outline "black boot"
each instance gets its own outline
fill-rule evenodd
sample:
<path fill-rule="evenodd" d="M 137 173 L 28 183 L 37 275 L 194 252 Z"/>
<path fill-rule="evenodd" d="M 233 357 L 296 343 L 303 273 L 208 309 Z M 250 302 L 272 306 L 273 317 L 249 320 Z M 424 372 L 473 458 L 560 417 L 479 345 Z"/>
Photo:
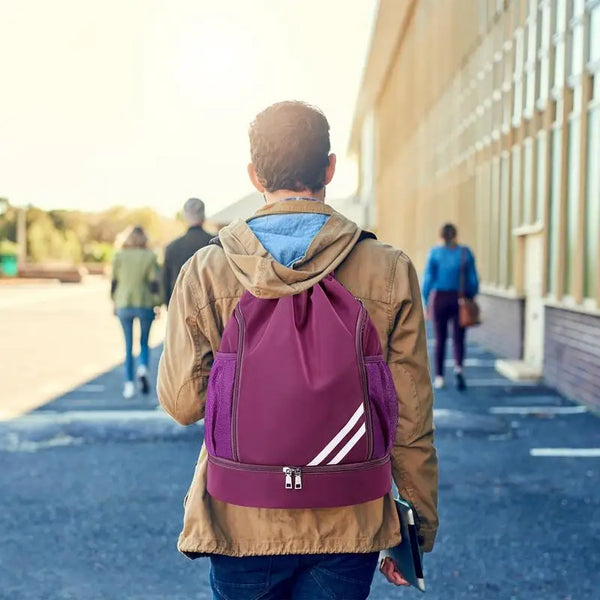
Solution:
<path fill-rule="evenodd" d="M 466 382 L 464 376 L 462 372 L 455 372 L 454 376 L 455 378 L 455 383 L 456 387 L 459 391 L 463 391 L 466 390 Z"/>

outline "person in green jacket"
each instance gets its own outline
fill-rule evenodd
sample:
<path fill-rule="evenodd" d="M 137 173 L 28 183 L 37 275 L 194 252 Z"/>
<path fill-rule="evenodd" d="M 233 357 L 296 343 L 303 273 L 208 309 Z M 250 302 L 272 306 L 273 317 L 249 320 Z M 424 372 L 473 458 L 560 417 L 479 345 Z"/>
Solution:
<path fill-rule="evenodd" d="M 140 350 L 139 363 L 136 372 L 142 394 L 148 394 L 150 390 L 148 377 L 149 369 L 149 347 L 148 343 L 151 326 L 161 302 L 159 283 L 159 271 L 156 254 L 147 247 L 148 239 L 142 226 L 135 226 L 123 234 L 123 242 L 113 261 L 112 270 L 111 295 L 115 309 L 115 313 L 119 319 L 124 333 L 126 355 L 125 360 L 125 382 L 122 395 L 128 399 L 135 395 L 136 387 L 134 382 L 133 327 L 134 320 L 138 319 L 140 323 Z"/>

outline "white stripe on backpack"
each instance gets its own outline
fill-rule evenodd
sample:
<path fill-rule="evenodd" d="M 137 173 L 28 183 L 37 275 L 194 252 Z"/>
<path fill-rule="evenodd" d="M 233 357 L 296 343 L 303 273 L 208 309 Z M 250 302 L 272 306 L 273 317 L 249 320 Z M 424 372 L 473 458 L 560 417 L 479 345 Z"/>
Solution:
<path fill-rule="evenodd" d="M 329 465 L 338 464 L 350 451 L 366 433 L 366 426 L 364 422 L 360 428 L 347 443 L 338 453 L 328 464 Z"/>
<path fill-rule="evenodd" d="M 327 445 L 323 449 L 307 466 L 315 466 L 321 464 L 326 457 L 333 451 L 364 414 L 364 405 L 361 403 L 359 407 L 349 420 Z M 366 431 L 364 424 L 338 454 L 327 464 L 337 464 L 356 444 Z"/>

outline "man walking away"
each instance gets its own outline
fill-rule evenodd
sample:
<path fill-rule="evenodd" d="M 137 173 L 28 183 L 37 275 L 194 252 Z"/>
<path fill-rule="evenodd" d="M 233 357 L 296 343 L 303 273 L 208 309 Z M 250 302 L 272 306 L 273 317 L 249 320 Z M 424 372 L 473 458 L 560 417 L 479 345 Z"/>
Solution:
<path fill-rule="evenodd" d="M 165 296 L 165 304 L 168 306 L 176 280 L 183 265 L 197 250 L 206 246 L 212 237 L 202 227 L 205 216 L 205 206 L 202 200 L 195 198 L 189 198 L 183 206 L 183 216 L 189 227 L 186 233 L 169 244 L 165 250 L 163 274 L 163 288 Z"/>
<path fill-rule="evenodd" d="M 184 524 L 177 548 L 189 557 L 210 556 L 210 581 L 214 600 L 364 600 L 368 597 L 380 550 L 396 545 L 400 539 L 399 522 L 391 490 L 393 478 L 401 494 L 418 512 L 421 548 L 425 553 L 432 549 L 437 528 L 437 466 L 433 427 L 432 393 L 419 282 L 411 260 L 400 250 L 380 242 L 325 203 L 325 188 L 334 176 L 336 156 L 330 153 L 329 125 L 321 110 L 300 102 L 280 102 L 259 113 L 250 127 L 250 179 L 267 204 L 252 217 L 221 229 L 218 240 L 197 253 L 183 268 L 173 293 L 158 381 L 158 395 L 163 408 L 179 423 L 188 425 L 205 418 L 204 443 L 184 505 Z M 380 567 L 391 583 L 407 585 L 393 563 Z"/>

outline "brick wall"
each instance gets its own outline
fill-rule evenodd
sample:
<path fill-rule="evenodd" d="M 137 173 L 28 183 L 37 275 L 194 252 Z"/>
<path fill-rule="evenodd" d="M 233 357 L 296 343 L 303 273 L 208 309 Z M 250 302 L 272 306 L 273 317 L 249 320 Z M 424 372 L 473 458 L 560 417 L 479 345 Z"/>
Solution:
<path fill-rule="evenodd" d="M 551 385 L 569 398 L 600 408 L 600 317 L 546 306 L 545 315 L 544 379 Z"/>
<path fill-rule="evenodd" d="M 521 359 L 523 355 L 524 323 L 524 299 L 506 298 L 482 293 L 477 296 L 482 312 L 482 325 L 471 329 L 468 334 L 469 338 L 503 358 Z"/>

